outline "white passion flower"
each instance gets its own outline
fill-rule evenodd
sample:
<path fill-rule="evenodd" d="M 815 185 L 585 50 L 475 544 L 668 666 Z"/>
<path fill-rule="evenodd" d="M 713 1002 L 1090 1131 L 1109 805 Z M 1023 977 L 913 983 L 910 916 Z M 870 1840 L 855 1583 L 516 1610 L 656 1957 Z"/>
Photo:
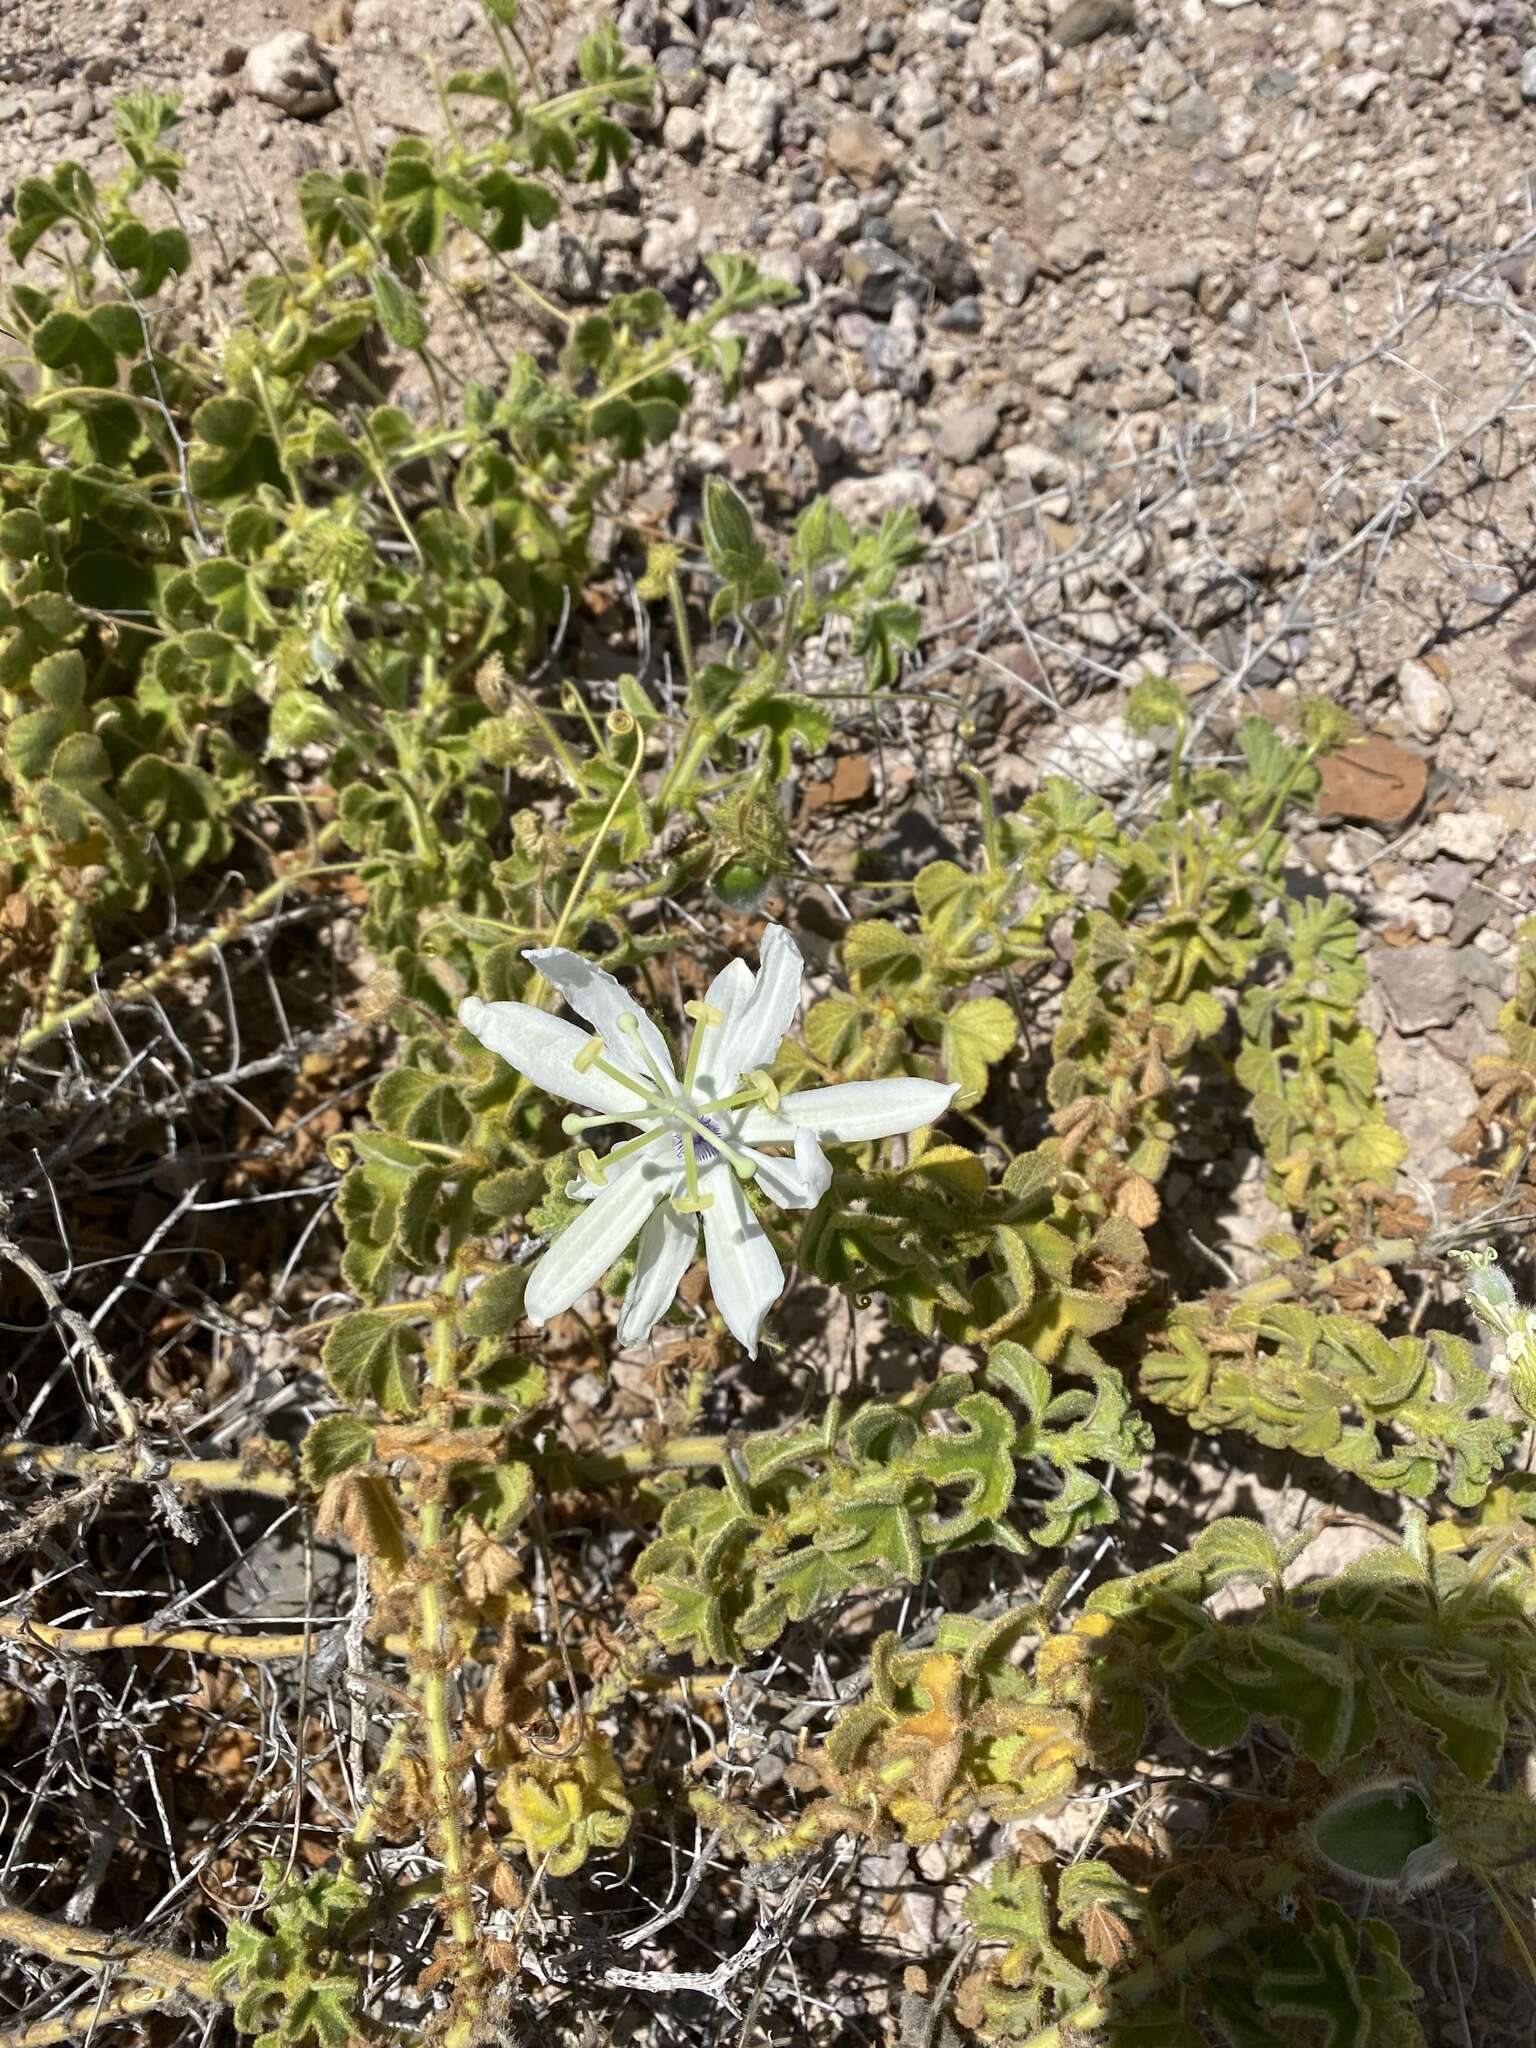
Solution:
<path fill-rule="evenodd" d="M 780 1095 L 766 1071 L 798 1010 L 803 959 L 788 932 L 770 924 L 762 939 L 758 974 L 736 959 L 715 978 L 704 1000 L 685 1005 L 694 1026 L 680 1080 L 661 1031 L 613 976 L 563 948 L 528 949 L 524 954 L 591 1028 L 589 1032 L 527 1004 L 466 999 L 458 1010 L 463 1027 L 538 1087 L 580 1107 L 563 1121 L 570 1136 L 626 1124 L 637 1132 L 599 1157 L 590 1146 L 580 1154 L 581 1176 L 568 1191 L 591 1205 L 559 1235 L 530 1273 L 524 1310 L 537 1325 L 564 1311 L 592 1287 L 638 1235 L 635 1269 L 617 1331 L 625 1346 L 642 1341 L 671 1303 L 694 1254 L 702 1218 L 711 1289 L 728 1327 L 753 1357 L 763 1317 L 782 1289 L 785 1276 L 772 1245 L 745 1197 L 744 1184 L 753 1180 L 772 1202 L 786 1208 L 813 1209 L 831 1182 L 823 1142 L 858 1143 L 913 1131 L 944 1114 L 956 1090 L 947 1084 L 908 1078 L 842 1084 Z M 792 1157 L 772 1156 L 762 1145 L 793 1147 Z"/>

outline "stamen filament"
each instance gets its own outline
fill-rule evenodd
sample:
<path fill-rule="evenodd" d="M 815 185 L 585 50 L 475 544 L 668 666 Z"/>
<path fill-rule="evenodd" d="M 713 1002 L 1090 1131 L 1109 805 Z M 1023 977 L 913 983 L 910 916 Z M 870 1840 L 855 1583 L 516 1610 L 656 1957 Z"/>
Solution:
<path fill-rule="evenodd" d="M 626 1012 L 619 1016 L 619 1027 L 626 1037 L 631 1039 L 650 1072 L 657 1088 L 665 1095 L 671 1094 L 671 1085 L 659 1069 L 655 1060 L 640 1034 L 639 1021 L 633 1014 Z"/>
<path fill-rule="evenodd" d="M 701 1112 L 705 1114 L 760 1104 L 761 1098 L 756 1090 L 743 1088 L 728 1096 L 707 1101 L 699 1105 Z"/>
<path fill-rule="evenodd" d="M 654 1109 L 658 1110 L 663 1106 L 664 1098 L 634 1075 L 602 1058 L 597 1058 L 591 1063 L 595 1070 L 628 1088 Z"/>
<path fill-rule="evenodd" d="M 704 1113 L 750 1106 L 762 1106 L 771 1113 L 777 1112 L 781 1098 L 780 1091 L 763 1069 L 757 1069 L 744 1078 L 743 1082 L 733 1094 L 704 1103 L 701 1107 Z"/>
<path fill-rule="evenodd" d="M 567 1136 L 577 1136 L 588 1130 L 615 1124 L 632 1124 L 636 1120 L 633 1112 L 620 1113 L 584 1115 L 571 1113 L 562 1118 L 561 1129 Z"/>
<path fill-rule="evenodd" d="M 603 1187 L 607 1185 L 606 1170 L 618 1162 L 655 1143 L 658 1133 L 654 1129 L 645 1131 L 617 1146 L 599 1158 L 590 1147 L 578 1152 L 578 1166 L 585 1178 L 593 1185 Z"/>
<path fill-rule="evenodd" d="M 604 1157 L 604 1164 L 609 1165 L 633 1154 L 654 1143 L 659 1135 L 654 1129 L 642 1133 L 611 1149 Z"/>

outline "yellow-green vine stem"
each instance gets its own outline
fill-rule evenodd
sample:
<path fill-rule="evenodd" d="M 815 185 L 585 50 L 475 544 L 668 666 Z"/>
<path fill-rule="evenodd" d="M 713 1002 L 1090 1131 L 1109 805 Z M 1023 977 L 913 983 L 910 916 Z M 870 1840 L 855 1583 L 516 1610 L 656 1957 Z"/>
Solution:
<path fill-rule="evenodd" d="M 206 2001 L 216 2000 L 210 1965 L 140 1942 L 118 1933 L 102 1933 L 55 1921 L 0 1902 L 0 1945 L 6 1944 L 87 1971 L 103 1971 L 109 1968 L 164 1991 Z"/>
<path fill-rule="evenodd" d="M 299 1479 L 291 1471 L 260 1467 L 241 1459 L 162 1458 L 139 1442 L 119 1448 L 95 1449 L 74 1445 L 44 1445 L 20 1439 L 0 1444 L 0 1466 L 30 1465 L 39 1472 L 55 1473 L 81 1480 L 108 1480 L 120 1483 L 194 1485 L 209 1491 L 246 1492 L 285 1500 L 299 1490 Z"/>

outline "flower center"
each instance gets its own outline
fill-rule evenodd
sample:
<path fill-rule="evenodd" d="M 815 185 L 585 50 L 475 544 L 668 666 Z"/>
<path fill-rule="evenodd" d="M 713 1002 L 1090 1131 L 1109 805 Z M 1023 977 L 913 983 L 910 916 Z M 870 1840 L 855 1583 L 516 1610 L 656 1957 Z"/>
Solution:
<path fill-rule="evenodd" d="M 675 1155 L 680 1162 L 684 1161 L 684 1141 L 691 1138 L 693 1157 L 696 1164 L 702 1166 L 713 1164 L 720 1156 L 719 1151 L 707 1141 L 701 1132 L 706 1131 L 720 1136 L 721 1126 L 714 1118 L 703 1116 L 699 1118 L 700 1132 L 696 1134 L 685 1128 L 674 1132 L 674 1143 Z"/>
<path fill-rule="evenodd" d="M 665 1076 L 641 1038 L 639 1021 L 632 1013 L 620 1014 L 616 1024 L 648 1071 L 649 1080 L 606 1059 L 602 1040 L 595 1035 L 574 1059 L 577 1071 L 599 1071 L 637 1098 L 638 1108 L 624 1112 L 566 1116 L 561 1127 L 572 1137 L 598 1127 L 653 1117 L 672 1133 L 675 1156 L 686 1172 L 686 1193 L 673 1198 L 682 1213 L 702 1213 L 712 1206 L 712 1197 L 701 1192 L 698 1171 L 724 1157 L 739 1181 L 755 1178 L 756 1162 L 725 1137 L 723 1124 L 709 1113 L 760 1102 L 774 1108 L 778 1093 L 766 1073 L 751 1074 L 742 1088 L 718 1100 L 698 1101 L 695 1096 L 705 1031 L 726 1024 L 725 1013 L 703 1002 L 689 1002 L 684 1008 L 695 1024 L 680 1088 Z M 578 1155 L 585 1179 L 599 1187 L 605 1184 L 604 1168 L 654 1143 L 659 1134 L 654 1128 L 612 1149 L 602 1160 L 588 1147 Z"/>

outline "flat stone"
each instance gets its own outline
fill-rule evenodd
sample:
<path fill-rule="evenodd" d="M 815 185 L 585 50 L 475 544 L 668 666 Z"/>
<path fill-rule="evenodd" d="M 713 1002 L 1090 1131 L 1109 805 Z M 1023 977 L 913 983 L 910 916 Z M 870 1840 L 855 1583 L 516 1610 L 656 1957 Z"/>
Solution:
<path fill-rule="evenodd" d="M 663 123 L 662 138 L 665 147 L 674 154 L 690 155 L 700 147 L 704 139 L 704 121 L 695 109 L 681 105 L 670 106 Z"/>
<path fill-rule="evenodd" d="M 1420 879 L 1424 893 L 1435 901 L 1454 905 L 1470 890 L 1473 872 L 1465 864 L 1444 856 L 1438 856 L 1421 870 Z"/>
<path fill-rule="evenodd" d="M 828 168 L 841 173 L 862 190 L 873 190 L 894 174 L 902 154 L 900 143 L 865 114 L 850 112 L 835 119 L 828 130 L 826 156 Z"/>
<path fill-rule="evenodd" d="M 991 285 L 1005 306 L 1016 308 L 1024 303 L 1033 287 L 1038 272 L 1034 264 L 1003 229 L 993 234 L 989 247 Z"/>
<path fill-rule="evenodd" d="M 964 244 L 932 221 L 919 219 L 905 224 L 893 234 L 900 252 L 931 282 L 938 297 L 948 302 L 974 295 L 980 288 L 980 274 Z"/>
<path fill-rule="evenodd" d="M 1074 274 L 1105 256 L 1105 246 L 1102 234 L 1087 222 L 1073 221 L 1065 224 L 1052 235 L 1045 249 L 1046 261 L 1050 268 L 1063 276 Z"/>
<path fill-rule="evenodd" d="M 1366 68 L 1346 75 L 1340 80 L 1337 89 L 1337 97 L 1344 106 L 1356 110 L 1363 109 L 1388 80 L 1388 73 L 1372 68 Z"/>
<path fill-rule="evenodd" d="M 1405 947 L 1374 947 L 1369 956 L 1374 980 L 1383 993 L 1398 1030 L 1407 1037 L 1454 1023 L 1470 1001 L 1471 981 L 1458 949 L 1418 945 Z"/>
<path fill-rule="evenodd" d="M 1080 352 L 1068 352 L 1053 359 L 1036 372 L 1034 381 L 1038 389 L 1047 396 L 1069 397 L 1088 370 L 1088 358 Z"/>
<path fill-rule="evenodd" d="M 740 62 L 731 68 L 723 90 L 705 106 L 705 130 L 714 147 L 737 158 L 746 170 L 763 170 L 772 158 L 774 141 L 782 108 L 782 97 L 771 79 Z"/>
<path fill-rule="evenodd" d="M 1369 734 L 1323 757 L 1319 764 L 1321 790 L 1317 806 L 1319 818 L 1337 817 L 1368 823 L 1399 824 L 1410 818 L 1424 797 L 1428 778 L 1428 764 L 1419 756 L 1379 734 Z"/>
<path fill-rule="evenodd" d="M 845 281 L 856 296 L 861 310 L 878 318 L 888 317 L 900 296 L 923 299 L 927 294 L 926 282 L 898 253 L 880 241 L 866 240 L 855 244 L 843 252 L 842 267 Z"/>
<path fill-rule="evenodd" d="M 1216 132 L 1221 124 L 1220 107 L 1213 97 L 1197 87 L 1192 87 L 1173 102 L 1169 110 L 1168 135 L 1176 142 L 1189 146 Z"/>
<path fill-rule="evenodd" d="M 1040 755 L 1040 776 L 1062 775 L 1094 793 L 1107 794 L 1123 788 L 1157 757 L 1154 742 L 1130 731 L 1123 716 L 1113 714 L 1097 725 L 1074 726 L 1052 741 Z"/>
<path fill-rule="evenodd" d="M 1297 268 L 1306 269 L 1316 260 L 1318 249 L 1317 237 L 1310 228 L 1298 223 L 1284 230 L 1278 240 L 1279 253 L 1286 262 Z"/>
<path fill-rule="evenodd" d="M 1466 1161 L 1447 1142 L 1475 1111 L 1478 1099 L 1464 1067 L 1423 1038 L 1408 1040 L 1391 1031 L 1382 1035 L 1378 1050 L 1383 1088 L 1391 1120 L 1409 1141 L 1411 1163 L 1422 1176 L 1433 1179 L 1441 1172 Z"/>
<path fill-rule="evenodd" d="M 1504 820 L 1491 811 L 1474 809 L 1463 812 L 1443 814 L 1434 820 L 1432 827 L 1436 846 L 1441 851 L 1476 868 L 1487 866 L 1498 856 L 1509 829 Z"/>
<path fill-rule="evenodd" d="M 1454 34 L 1439 18 L 1425 17 L 1420 20 L 1407 37 L 1403 49 L 1403 67 L 1408 76 L 1437 82 L 1445 77 L 1451 69 L 1454 51 Z"/>
<path fill-rule="evenodd" d="M 935 316 L 933 324 L 938 330 L 968 334 L 978 333 L 982 329 L 984 317 L 980 301 L 975 296 L 967 296 L 946 307 Z"/>
<path fill-rule="evenodd" d="M 1051 37 L 1061 48 L 1068 49 L 1088 44 L 1108 34 L 1132 32 L 1136 25 L 1136 12 L 1129 0 L 1073 0 L 1050 30 Z"/>
<path fill-rule="evenodd" d="M 877 525 L 887 514 L 910 506 L 920 512 L 927 510 L 936 498 L 936 484 L 924 471 L 912 468 L 898 468 L 864 477 L 844 478 L 832 486 L 827 495 L 833 507 L 856 525 Z"/>
<path fill-rule="evenodd" d="M 991 406 L 975 405 L 950 413 L 940 422 L 936 438 L 937 451 L 944 460 L 961 465 L 970 463 L 990 448 L 1000 428 L 1000 416 Z"/>
<path fill-rule="evenodd" d="M 1448 937 L 1453 946 L 1463 946 L 1486 928 L 1500 908 L 1500 899 L 1488 889 L 1481 887 L 1469 887 L 1455 900 Z M 1484 960 L 1488 957 L 1474 950 L 1469 956 Z"/>

